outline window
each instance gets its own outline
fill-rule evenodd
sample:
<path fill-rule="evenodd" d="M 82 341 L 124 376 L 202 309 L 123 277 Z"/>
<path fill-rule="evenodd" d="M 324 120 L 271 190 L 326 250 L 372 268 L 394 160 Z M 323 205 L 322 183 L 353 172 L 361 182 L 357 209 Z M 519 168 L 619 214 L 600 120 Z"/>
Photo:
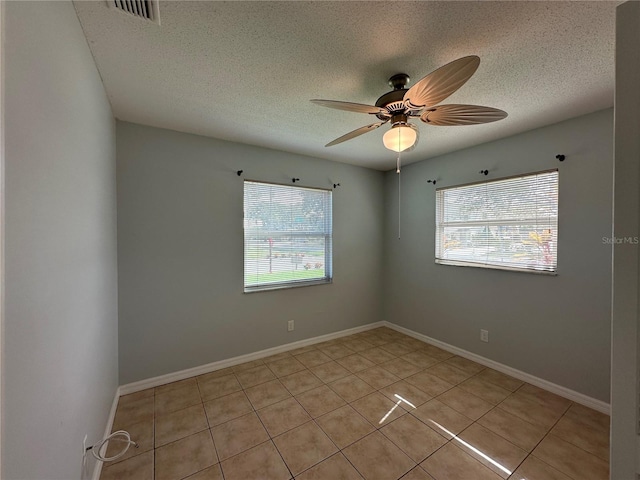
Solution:
<path fill-rule="evenodd" d="M 436 263 L 452 265 L 483 267 L 525 271 L 556 272 L 557 266 L 558 210 L 558 171 L 555 170 L 462 186 L 438 189 L 436 193 Z"/>
<path fill-rule="evenodd" d="M 244 291 L 248 292 L 332 282 L 332 191 L 326 190 L 244 181 Z"/>

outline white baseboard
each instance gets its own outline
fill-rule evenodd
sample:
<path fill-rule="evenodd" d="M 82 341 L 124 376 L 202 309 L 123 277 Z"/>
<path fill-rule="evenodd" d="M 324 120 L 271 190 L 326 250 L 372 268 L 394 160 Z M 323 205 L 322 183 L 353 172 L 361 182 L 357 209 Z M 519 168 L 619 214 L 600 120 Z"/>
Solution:
<path fill-rule="evenodd" d="M 546 390 L 570 400 L 605 414 L 610 415 L 610 404 L 596 399 L 516 369 L 435 339 L 389 322 L 385 321 L 381 324 L 390 328 L 437 347 L 491 368 L 498 371 Z"/>
<path fill-rule="evenodd" d="M 383 326 L 385 322 L 376 322 L 373 323 L 307 339 L 263 350 L 256 352 L 227 359 L 192 368 L 179 371 L 123 385 L 119 387 L 119 394 L 124 395 L 151 388 L 211 372 L 232 366 L 270 356 L 280 353 L 315 344 L 346 336 L 376 328 Z"/>
<path fill-rule="evenodd" d="M 105 430 L 104 438 L 111 434 L 117 408 L 119 398 L 121 395 L 120 388 L 119 386 L 116 390 Z M 103 462 L 95 460 L 95 463 L 92 477 L 92 480 L 99 480 L 102 470 Z"/>
<path fill-rule="evenodd" d="M 603 413 L 610 415 L 610 405 L 604 402 L 554 383 L 462 349 L 411 330 L 386 321 L 382 321 L 291 343 L 187 369 L 120 386 L 114 401 L 106 435 L 110 434 L 118 396 L 128 394 L 215 371 L 221 369 L 303 347 L 323 342 L 380 327 L 385 326 L 412 337 L 516 378 Z M 94 480 L 98 480 L 99 472 L 98 468 L 98 476 L 94 476 Z"/>

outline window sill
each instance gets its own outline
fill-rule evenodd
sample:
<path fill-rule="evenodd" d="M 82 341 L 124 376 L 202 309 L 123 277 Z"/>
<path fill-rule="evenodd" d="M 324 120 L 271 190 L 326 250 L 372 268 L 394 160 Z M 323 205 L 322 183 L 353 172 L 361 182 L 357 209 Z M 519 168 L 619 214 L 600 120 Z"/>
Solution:
<path fill-rule="evenodd" d="M 278 290 L 311 286 L 318 285 L 332 284 L 332 278 L 324 278 L 322 279 L 318 279 L 305 281 L 278 283 L 264 285 L 252 286 L 244 287 L 244 293 L 252 293 L 266 291 Z"/>
<path fill-rule="evenodd" d="M 481 268 L 495 270 L 501 270 L 514 272 L 534 274 L 539 275 L 554 276 L 558 275 L 557 271 L 548 271 L 524 268 L 510 267 L 497 265 L 483 264 L 453 260 L 439 259 L 435 258 L 435 264 L 463 267 Z"/>

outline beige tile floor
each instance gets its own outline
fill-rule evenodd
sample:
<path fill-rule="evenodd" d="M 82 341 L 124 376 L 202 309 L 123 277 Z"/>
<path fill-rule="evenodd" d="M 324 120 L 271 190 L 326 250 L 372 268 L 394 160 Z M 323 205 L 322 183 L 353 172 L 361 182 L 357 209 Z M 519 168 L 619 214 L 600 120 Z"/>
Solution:
<path fill-rule="evenodd" d="M 126 429 L 141 446 L 103 468 L 101 480 L 271 480 L 290 479 L 365 480 L 603 480 L 608 479 L 609 417 L 543 390 L 387 328 L 379 328 L 121 397 L 112 430 Z M 112 444 L 109 455 L 120 447 Z"/>

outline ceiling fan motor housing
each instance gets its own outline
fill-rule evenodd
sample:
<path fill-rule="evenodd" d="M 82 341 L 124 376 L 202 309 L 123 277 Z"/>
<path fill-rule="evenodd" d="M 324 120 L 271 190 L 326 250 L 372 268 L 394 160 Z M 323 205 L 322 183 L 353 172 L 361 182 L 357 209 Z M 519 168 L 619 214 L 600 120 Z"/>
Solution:
<path fill-rule="evenodd" d="M 388 82 L 395 90 L 386 93 L 376 100 L 375 106 L 387 109 L 390 114 L 394 117 L 399 114 L 404 113 L 406 107 L 403 101 L 404 96 L 407 91 L 406 87 L 410 81 L 409 75 L 402 73 L 398 73 L 389 78 Z M 383 115 L 378 115 L 376 116 L 382 120 L 386 120 L 388 118 Z M 391 123 L 393 124 L 397 122 L 393 117 Z M 406 124 L 406 114 L 404 120 Z"/>
<path fill-rule="evenodd" d="M 391 115 L 398 113 L 404 112 L 406 107 L 403 101 L 403 97 L 407 90 L 402 89 L 391 91 L 379 97 L 375 104 L 375 106 L 387 109 Z M 381 115 L 376 116 L 382 120 L 386 120 L 388 117 Z"/>

